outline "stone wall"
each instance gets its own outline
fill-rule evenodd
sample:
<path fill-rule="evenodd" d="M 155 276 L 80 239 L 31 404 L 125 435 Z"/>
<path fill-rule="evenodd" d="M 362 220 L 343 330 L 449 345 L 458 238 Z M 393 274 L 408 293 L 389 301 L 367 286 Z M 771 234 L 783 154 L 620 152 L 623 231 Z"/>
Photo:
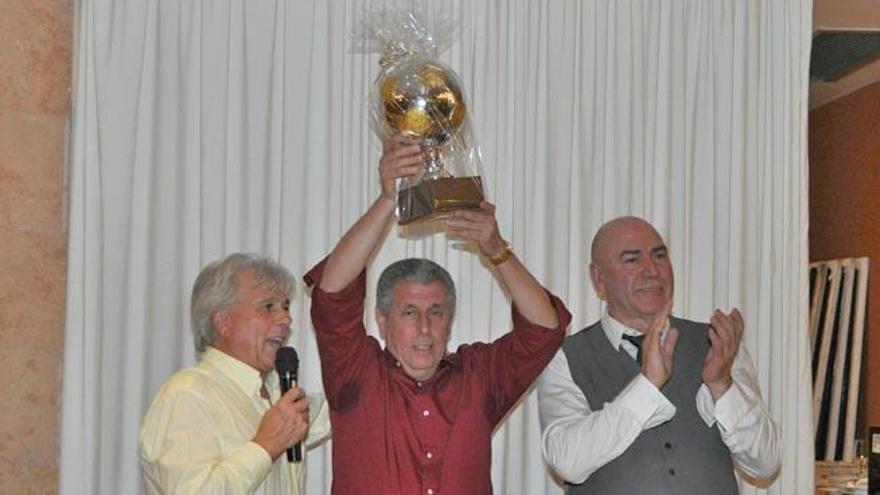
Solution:
<path fill-rule="evenodd" d="M 0 382 L 0 494 L 57 494 L 59 422 L 66 272 L 67 220 L 66 152 L 70 112 L 73 4 L 70 0 L 0 0 L 0 362 L 3 378 Z"/>

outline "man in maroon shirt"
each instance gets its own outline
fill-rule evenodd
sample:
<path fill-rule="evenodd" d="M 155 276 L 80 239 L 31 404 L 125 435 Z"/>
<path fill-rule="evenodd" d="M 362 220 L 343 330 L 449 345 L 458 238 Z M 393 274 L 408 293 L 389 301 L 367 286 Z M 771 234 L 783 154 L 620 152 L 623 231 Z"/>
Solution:
<path fill-rule="evenodd" d="M 470 495 L 490 494 L 491 435 L 496 426 L 558 350 L 571 317 L 561 301 L 547 292 L 515 257 L 499 233 L 492 204 L 484 203 L 480 211 L 458 211 L 443 222 L 449 236 L 475 243 L 482 255 L 496 267 L 498 276 L 513 299 L 513 330 L 490 344 L 478 343 L 460 346 L 453 354 L 446 349 L 455 310 L 455 289 L 447 272 L 429 260 L 408 259 L 390 265 L 380 277 L 375 315 L 386 349 L 366 333 L 363 321 L 366 263 L 380 241 L 394 211 L 395 178 L 414 176 L 422 167 L 423 157 L 420 147 L 398 137 L 386 140 L 379 168 L 382 184 L 382 193 L 327 257 L 304 277 L 312 291 L 312 314 L 321 360 L 325 394 L 330 405 L 333 434 L 333 494 L 439 494 Z"/>

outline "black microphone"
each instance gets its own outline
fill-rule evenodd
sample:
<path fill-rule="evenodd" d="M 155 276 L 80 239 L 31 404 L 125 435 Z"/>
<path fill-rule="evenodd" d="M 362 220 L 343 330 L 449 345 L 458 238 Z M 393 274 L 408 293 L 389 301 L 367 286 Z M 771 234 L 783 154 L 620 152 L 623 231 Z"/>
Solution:
<path fill-rule="evenodd" d="M 283 395 L 296 385 L 298 372 L 299 360 L 296 352 L 293 347 L 280 347 L 276 354 L 275 365 L 279 378 L 281 393 Z M 302 459 L 302 447 L 301 442 L 297 442 L 295 445 L 287 449 L 287 458 L 289 462 L 300 462 Z"/>

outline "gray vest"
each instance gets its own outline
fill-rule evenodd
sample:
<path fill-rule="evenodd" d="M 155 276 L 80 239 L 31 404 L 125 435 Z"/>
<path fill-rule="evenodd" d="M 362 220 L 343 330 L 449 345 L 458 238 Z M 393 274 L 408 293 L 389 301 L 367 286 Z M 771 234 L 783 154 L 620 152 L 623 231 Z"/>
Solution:
<path fill-rule="evenodd" d="M 701 370 L 708 347 L 708 325 L 672 318 L 670 323 L 680 332 L 674 356 L 673 375 L 660 391 L 676 406 L 676 414 L 670 421 L 641 433 L 621 455 L 596 471 L 582 484 L 568 486 L 568 494 L 720 495 L 739 493 L 729 450 L 722 441 L 716 425 L 708 428 L 696 409 L 695 396 L 702 383 Z M 565 339 L 563 347 L 574 381 L 584 393 L 592 409 L 599 410 L 614 398 L 640 371 L 639 365 L 622 349 L 614 350 L 599 322 Z"/>

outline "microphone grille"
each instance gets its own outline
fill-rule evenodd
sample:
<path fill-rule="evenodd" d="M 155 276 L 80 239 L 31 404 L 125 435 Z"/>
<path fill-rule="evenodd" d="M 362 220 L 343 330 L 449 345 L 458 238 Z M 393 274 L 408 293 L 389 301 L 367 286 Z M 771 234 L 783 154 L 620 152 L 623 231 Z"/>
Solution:
<path fill-rule="evenodd" d="M 280 347 L 276 354 L 275 363 L 276 370 L 280 373 L 295 373 L 299 365 L 299 360 L 296 352 L 293 347 Z"/>

